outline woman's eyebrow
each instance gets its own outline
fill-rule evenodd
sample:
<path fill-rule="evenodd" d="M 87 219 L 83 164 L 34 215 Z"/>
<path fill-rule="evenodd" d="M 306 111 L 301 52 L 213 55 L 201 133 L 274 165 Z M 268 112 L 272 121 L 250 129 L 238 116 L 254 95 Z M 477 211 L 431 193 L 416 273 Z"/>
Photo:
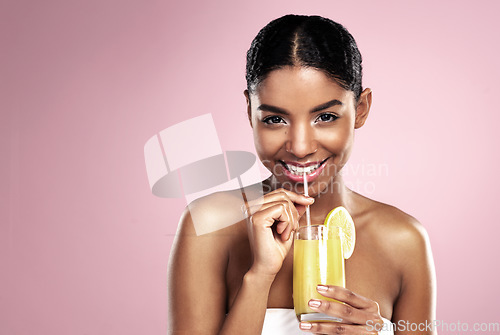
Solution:
<path fill-rule="evenodd" d="M 334 106 L 338 105 L 342 105 L 344 104 L 340 101 L 336 99 L 334 99 L 318 106 L 314 107 L 310 112 L 311 114 L 328 108 Z"/>
<path fill-rule="evenodd" d="M 261 104 L 258 108 L 258 110 L 265 111 L 273 113 L 285 115 L 289 115 L 289 112 L 282 108 L 266 104 Z M 312 114 L 336 105 L 343 105 L 343 103 L 336 99 L 332 100 L 317 106 L 312 109 L 311 109 L 310 113 Z"/>
<path fill-rule="evenodd" d="M 260 110 L 279 114 L 288 115 L 290 114 L 285 110 L 281 108 L 274 106 L 265 104 L 261 104 L 258 108 Z"/>

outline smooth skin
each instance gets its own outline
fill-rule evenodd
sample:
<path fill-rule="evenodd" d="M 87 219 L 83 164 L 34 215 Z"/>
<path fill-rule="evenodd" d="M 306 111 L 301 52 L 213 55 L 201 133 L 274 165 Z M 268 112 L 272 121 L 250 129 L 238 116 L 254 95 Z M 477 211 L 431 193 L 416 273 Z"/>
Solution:
<path fill-rule="evenodd" d="M 312 224 L 320 224 L 332 208 L 344 205 L 355 221 L 357 241 L 353 255 L 346 263 L 346 287 L 320 286 L 317 291 L 324 296 L 345 302 L 341 304 L 312 299 L 308 304 L 315 310 L 344 319 L 342 323 L 300 323 L 301 330 L 319 334 L 376 334 L 373 326 L 382 324 L 382 317 L 397 322 L 424 324 L 435 319 L 435 275 L 429 240 L 423 227 L 412 217 L 391 206 L 368 199 L 348 189 L 338 173 L 350 157 L 355 130 L 363 125 L 369 113 L 372 100 L 372 91 L 365 88 L 357 102 L 352 91 L 345 90 L 321 71 L 303 67 L 286 67 L 271 72 L 259 85 L 254 93 L 245 92 L 249 117 L 259 158 L 273 174 L 263 185 L 269 192 L 261 197 L 262 184 L 245 189 L 247 219 L 226 223 L 227 227 L 208 234 L 197 236 L 191 211 L 196 210 L 209 220 L 228 220 L 223 214 L 230 208 L 239 208 L 240 191 L 222 192 L 198 200 L 183 214 L 169 264 L 169 334 L 261 334 L 266 308 L 293 308 L 292 289 L 293 233 L 298 227 L 306 224 L 304 214 L 306 206 L 310 206 Z M 303 184 L 291 182 L 285 174 L 283 162 L 303 163 L 325 161 L 326 166 L 319 176 L 309 184 L 309 197 L 303 196 Z M 398 327 L 396 334 L 413 334 Z M 418 330 L 417 334 L 434 334 Z"/>

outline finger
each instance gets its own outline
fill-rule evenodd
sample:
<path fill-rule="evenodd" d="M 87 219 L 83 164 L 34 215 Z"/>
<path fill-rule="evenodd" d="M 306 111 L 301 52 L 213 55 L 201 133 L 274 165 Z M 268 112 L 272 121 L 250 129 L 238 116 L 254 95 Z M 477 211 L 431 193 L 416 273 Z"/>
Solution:
<path fill-rule="evenodd" d="M 254 206 L 250 208 L 251 212 L 257 213 L 258 211 L 262 211 L 270 207 L 280 204 L 284 205 L 285 210 L 289 219 L 289 220 L 279 222 L 276 226 L 276 232 L 281 235 L 282 240 L 285 241 L 289 239 L 293 230 L 295 230 L 298 226 L 299 214 L 297 210 L 293 204 L 290 200 L 282 200 L 278 201 L 269 202 L 265 203 L 260 206 Z"/>
<path fill-rule="evenodd" d="M 301 322 L 299 326 L 301 330 L 312 333 L 317 334 L 332 334 L 361 335 L 376 335 L 379 333 L 374 329 L 368 328 L 362 325 L 352 325 L 343 323 L 335 322 Z"/>
<path fill-rule="evenodd" d="M 374 301 L 353 292 L 345 288 L 340 286 L 326 285 L 318 285 L 317 290 L 320 294 L 326 297 L 334 299 L 338 301 L 344 302 L 356 308 L 365 309 L 374 312 L 379 312 L 378 304 Z"/>
<path fill-rule="evenodd" d="M 280 222 L 277 224 L 277 228 L 276 230 L 279 235 L 280 233 L 280 237 L 283 242 L 288 241 L 292 236 L 293 231 L 295 230 L 298 225 L 298 213 L 294 206 L 288 203 L 288 205 L 285 205 L 288 214 L 290 218 L 291 219 L 285 222 Z"/>
<path fill-rule="evenodd" d="M 314 202 L 314 198 L 306 196 L 302 194 L 295 193 L 295 192 L 283 189 L 279 189 L 267 194 L 263 197 L 264 201 L 268 199 L 273 200 L 280 199 L 286 199 L 290 200 L 294 203 L 304 205 L 310 205 Z"/>
<path fill-rule="evenodd" d="M 298 207 L 299 214 L 297 220 L 300 218 L 305 211 L 305 206 L 314 203 L 314 198 L 308 197 L 283 189 L 279 189 L 267 194 L 263 197 L 256 199 L 248 201 L 242 209 L 246 216 L 248 217 L 254 214 L 258 211 L 266 208 L 265 205 L 266 203 L 270 203 L 278 201 L 289 201 L 293 207 Z"/>
<path fill-rule="evenodd" d="M 298 204 L 295 205 L 295 206 L 298 212 L 298 218 L 300 219 L 306 211 L 307 206 L 302 205 Z"/>
<path fill-rule="evenodd" d="M 293 231 L 297 229 L 299 225 L 298 221 L 303 215 L 306 211 L 306 208 L 314 203 L 315 199 L 311 197 L 296 193 L 291 191 L 279 189 L 276 194 L 272 194 L 273 197 L 283 197 L 283 199 L 289 199 L 293 206 L 296 210 L 297 218 L 296 216 L 297 221 L 294 224 Z"/>
<path fill-rule="evenodd" d="M 362 325 L 366 325 L 369 320 L 375 320 L 376 323 L 383 322 L 378 313 L 356 308 L 347 304 L 342 303 L 334 301 L 327 301 L 323 300 L 311 299 L 309 302 L 309 307 L 317 312 L 322 313 L 339 318 L 344 322 Z"/>
<path fill-rule="evenodd" d="M 254 214 L 259 210 L 267 208 L 266 204 L 284 201 L 290 202 L 290 204 L 294 204 L 285 193 L 278 193 L 280 194 L 267 195 L 264 197 L 248 201 L 243 209 L 245 213 L 248 217 Z"/>
<path fill-rule="evenodd" d="M 292 219 L 288 225 L 287 225 L 285 230 L 283 231 L 281 237 L 283 242 L 284 241 L 288 241 L 292 236 L 294 231 L 298 228 L 300 216 L 298 211 L 295 205 L 290 201 L 289 202 L 289 215 L 290 213 Z"/>
<path fill-rule="evenodd" d="M 294 218 L 292 222 L 288 223 L 287 224 L 284 230 L 281 234 L 281 239 L 283 242 L 288 241 L 293 235 L 294 230 L 295 232 L 295 226 L 298 225 L 298 220 Z"/>
<path fill-rule="evenodd" d="M 280 204 L 284 204 L 285 206 L 289 206 L 290 202 L 285 200 L 281 200 L 277 201 L 274 201 L 263 203 L 259 205 L 254 205 L 248 208 L 252 216 L 253 215 L 258 212 L 266 209 L 273 206 Z"/>
<path fill-rule="evenodd" d="M 275 223 L 275 221 L 283 221 L 285 222 L 290 220 L 289 216 L 286 210 L 286 205 L 283 203 L 275 203 L 265 209 L 259 211 L 250 217 L 250 221 L 253 227 L 271 228 Z"/>
<path fill-rule="evenodd" d="M 263 204 L 259 206 L 253 206 L 252 205 L 251 210 L 254 214 L 258 212 L 274 206 L 277 205 L 283 205 L 285 210 L 287 214 L 291 219 L 292 220 L 297 220 L 298 222 L 298 212 L 293 204 L 288 200 L 277 200 L 279 201 L 268 202 Z"/>
<path fill-rule="evenodd" d="M 283 189 L 278 189 L 277 191 L 276 189 L 276 194 L 280 195 L 284 194 L 295 204 L 299 204 L 304 206 L 313 204 L 314 202 L 314 198 L 301 194 L 295 193 L 295 192 Z"/>

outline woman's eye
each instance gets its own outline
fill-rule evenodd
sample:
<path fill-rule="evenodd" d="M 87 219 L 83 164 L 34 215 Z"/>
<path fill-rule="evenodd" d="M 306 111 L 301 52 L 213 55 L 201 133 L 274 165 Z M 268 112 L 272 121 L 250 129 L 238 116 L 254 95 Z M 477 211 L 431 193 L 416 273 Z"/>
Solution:
<path fill-rule="evenodd" d="M 263 119 L 263 121 L 264 123 L 269 124 L 275 124 L 284 122 L 284 121 L 281 117 L 277 116 L 270 116 Z"/>
<path fill-rule="evenodd" d="M 337 116 L 329 113 L 325 113 L 318 116 L 317 121 L 324 122 L 330 122 L 334 121 L 339 117 Z"/>

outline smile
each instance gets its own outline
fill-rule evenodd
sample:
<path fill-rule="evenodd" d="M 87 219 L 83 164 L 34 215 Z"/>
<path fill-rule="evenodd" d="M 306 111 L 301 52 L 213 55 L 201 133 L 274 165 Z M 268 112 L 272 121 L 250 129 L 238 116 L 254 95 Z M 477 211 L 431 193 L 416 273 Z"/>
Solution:
<path fill-rule="evenodd" d="M 319 168 L 322 163 L 322 162 L 317 163 L 313 165 L 305 166 L 307 167 L 289 164 L 282 162 L 282 163 L 288 171 L 295 175 L 303 176 L 305 172 L 305 174 L 309 174 Z"/>
<path fill-rule="evenodd" d="M 303 164 L 298 163 L 294 162 L 290 162 L 278 161 L 285 167 L 284 172 L 286 176 L 294 182 L 298 182 L 303 181 L 304 175 L 305 175 L 308 182 L 313 181 L 322 171 L 326 164 L 325 164 L 328 159 L 327 157 L 325 160 L 318 162 L 311 162 Z"/>

